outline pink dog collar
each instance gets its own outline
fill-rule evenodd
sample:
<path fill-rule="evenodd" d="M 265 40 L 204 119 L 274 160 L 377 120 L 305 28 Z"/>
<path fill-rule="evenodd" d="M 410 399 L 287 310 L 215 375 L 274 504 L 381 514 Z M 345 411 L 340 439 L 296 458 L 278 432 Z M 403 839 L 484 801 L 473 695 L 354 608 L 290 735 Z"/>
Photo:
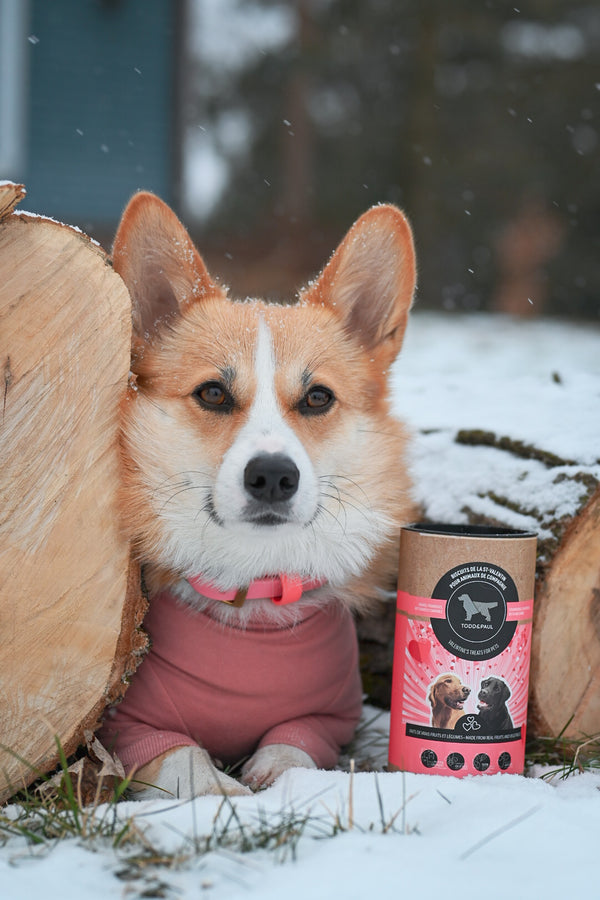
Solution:
<path fill-rule="evenodd" d="M 246 599 L 269 599 L 277 605 L 284 605 L 298 601 L 304 592 L 320 587 L 326 582 L 318 580 L 303 579 L 298 576 L 281 574 L 279 577 L 254 580 L 248 587 L 235 590 L 221 591 L 211 583 L 206 581 L 200 576 L 195 576 L 187 579 L 189 584 L 200 594 L 209 599 L 221 601 L 233 606 L 241 607 Z"/>

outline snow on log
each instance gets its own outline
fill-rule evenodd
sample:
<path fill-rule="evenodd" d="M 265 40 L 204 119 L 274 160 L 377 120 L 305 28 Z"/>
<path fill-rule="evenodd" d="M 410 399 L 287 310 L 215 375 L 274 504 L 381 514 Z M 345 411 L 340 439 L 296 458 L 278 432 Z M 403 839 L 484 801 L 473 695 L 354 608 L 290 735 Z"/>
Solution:
<path fill-rule="evenodd" d="M 597 326 L 544 320 L 525 321 L 497 315 L 450 316 L 417 313 L 413 317 L 395 379 L 397 413 L 412 426 L 414 437 L 410 462 L 416 499 L 425 520 L 498 525 L 538 531 L 539 547 L 530 687 L 530 732 L 547 735 L 586 736 L 600 732 L 600 331 Z M 388 703 L 394 611 L 389 608 L 378 617 L 359 624 L 367 689 L 378 702 Z"/>
<path fill-rule="evenodd" d="M 26 192 L 23 185 L 7 181 L 0 181 L 0 221 L 8 215 L 20 201 L 24 197 Z"/>
<path fill-rule="evenodd" d="M 77 230 L 44 218 L 11 211 L 24 193 L 22 186 L 0 183 L 0 363 L 2 375 L 0 403 L 0 661 L 0 800 L 56 765 L 57 737 L 67 755 L 83 742 L 83 732 L 94 727 L 107 701 L 118 698 L 147 641 L 138 629 L 144 607 L 137 565 L 130 564 L 129 546 L 119 532 L 116 505 L 119 475 L 118 440 L 118 407 L 127 385 L 130 354 L 130 299 L 122 280 L 112 271 L 102 250 Z"/>

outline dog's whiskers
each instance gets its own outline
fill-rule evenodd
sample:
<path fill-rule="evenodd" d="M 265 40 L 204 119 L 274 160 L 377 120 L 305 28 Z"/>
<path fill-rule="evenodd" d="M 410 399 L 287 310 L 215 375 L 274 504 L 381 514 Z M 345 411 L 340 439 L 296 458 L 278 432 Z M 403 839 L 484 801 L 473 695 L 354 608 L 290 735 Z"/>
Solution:
<path fill-rule="evenodd" d="M 153 492 L 154 497 L 158 499 L 164 497 L 162 505 L 162 511 L 178 497 L 186 492 L 201 491 L 205 492 L 207 490 L 206 483 L 195 483 L 193 478 L 199 478 L 205 482 L 208 477 L 208 473 L 201 470 L 191 470 L 188 472 L 182 472 L 171 475 L 156 488 Z"/>
<path fill-rule="evenodd" d="M 370 503 L 364 502 L 358 498 L 346 488 L 337 485 L 333 479 L 343 478 L 348 481 L 361 492 L 368 501 L 367 493 L 350 478 L 346 476 L 321 476 L 320 480 L 325 485 L 321 489 L 321 496 L 338 502 L 339 509 L 344 511 L 346 519 L 350 508 L 368 520 L 372 509 Z M 336 494 L 328 493 L 325 488 L 332 490 Z"/>
<path fill-rule="evenodd" d="M 342 534 L 346 534 L 347 519 L 347 515 L 344 516 L 346 522 L 342 523 L 338 515 L 337 515 L 331 510 L 326 506 L 319 502 L 317 510 L 317 514 L 326 513 L 331 516 L 334 522 L 338 524 L 341 529 Z M 343 506 L 340 507 L 343 509 Z"/>
<path fill-rule="evenodd" d="M 180 487 L 172 491 L 166 498 L 163 503 L 163 509 L 180 495 L 185 493 L 199 490 L 203 490 L 203 487 L 199 485 L 183 485 L 183 483 Z"/>
<path fill-rule="evenodd" d="M 206 514 L 202 529 L 202 537 L 211 521 L 219 521 L 218 517 L 216 514 L 210 490 L 206 489 L 206 495 L 204 501 L 195 514 L 194 521 L 197 521 L 202 513 Z"/>
<path fill-rule="evenodd" d="M 331 477 L 337 480 L 343 480 L 348 482 L 363 495 L 366 501 L 365 506 L 370 506 L 369 496 L 363 487 L 355 480 L 349 476 L 343 475 L 336 475 Z M 337 486 L 336 484 L 336 490 L 341 490 Z M 347 493 L 347 490 L 344 491 Z"/>

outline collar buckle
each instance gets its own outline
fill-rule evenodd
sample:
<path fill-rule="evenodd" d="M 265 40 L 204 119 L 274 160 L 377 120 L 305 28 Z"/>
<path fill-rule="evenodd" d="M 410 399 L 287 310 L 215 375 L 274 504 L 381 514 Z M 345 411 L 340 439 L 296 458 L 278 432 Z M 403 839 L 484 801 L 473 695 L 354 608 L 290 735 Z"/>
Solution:
<path fill-rule="evenodd" d="M 233 600 L 224 600 L 224 602 L 233 607 L 237 608 L 241 608 L 247 598 L 249 587 L 237 589 L 235 596 Z"/>

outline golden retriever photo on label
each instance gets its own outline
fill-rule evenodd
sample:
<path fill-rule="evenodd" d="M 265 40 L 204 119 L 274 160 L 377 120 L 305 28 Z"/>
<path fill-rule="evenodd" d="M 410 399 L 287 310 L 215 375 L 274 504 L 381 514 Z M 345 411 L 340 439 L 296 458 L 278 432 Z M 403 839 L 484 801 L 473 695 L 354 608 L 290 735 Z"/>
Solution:
<path fill-rule="evenodd" d="M 460 718 L 465 715 L 464 704 L 471 692 L 470 688 L 462 684 L 459 678 L 455 675 L 447 673 L 439 676 L 430 688 L 428 699 L 432 709 L 432 715 L 431 722 L 432 726 L 447 729 L 453 729 Z"/>

